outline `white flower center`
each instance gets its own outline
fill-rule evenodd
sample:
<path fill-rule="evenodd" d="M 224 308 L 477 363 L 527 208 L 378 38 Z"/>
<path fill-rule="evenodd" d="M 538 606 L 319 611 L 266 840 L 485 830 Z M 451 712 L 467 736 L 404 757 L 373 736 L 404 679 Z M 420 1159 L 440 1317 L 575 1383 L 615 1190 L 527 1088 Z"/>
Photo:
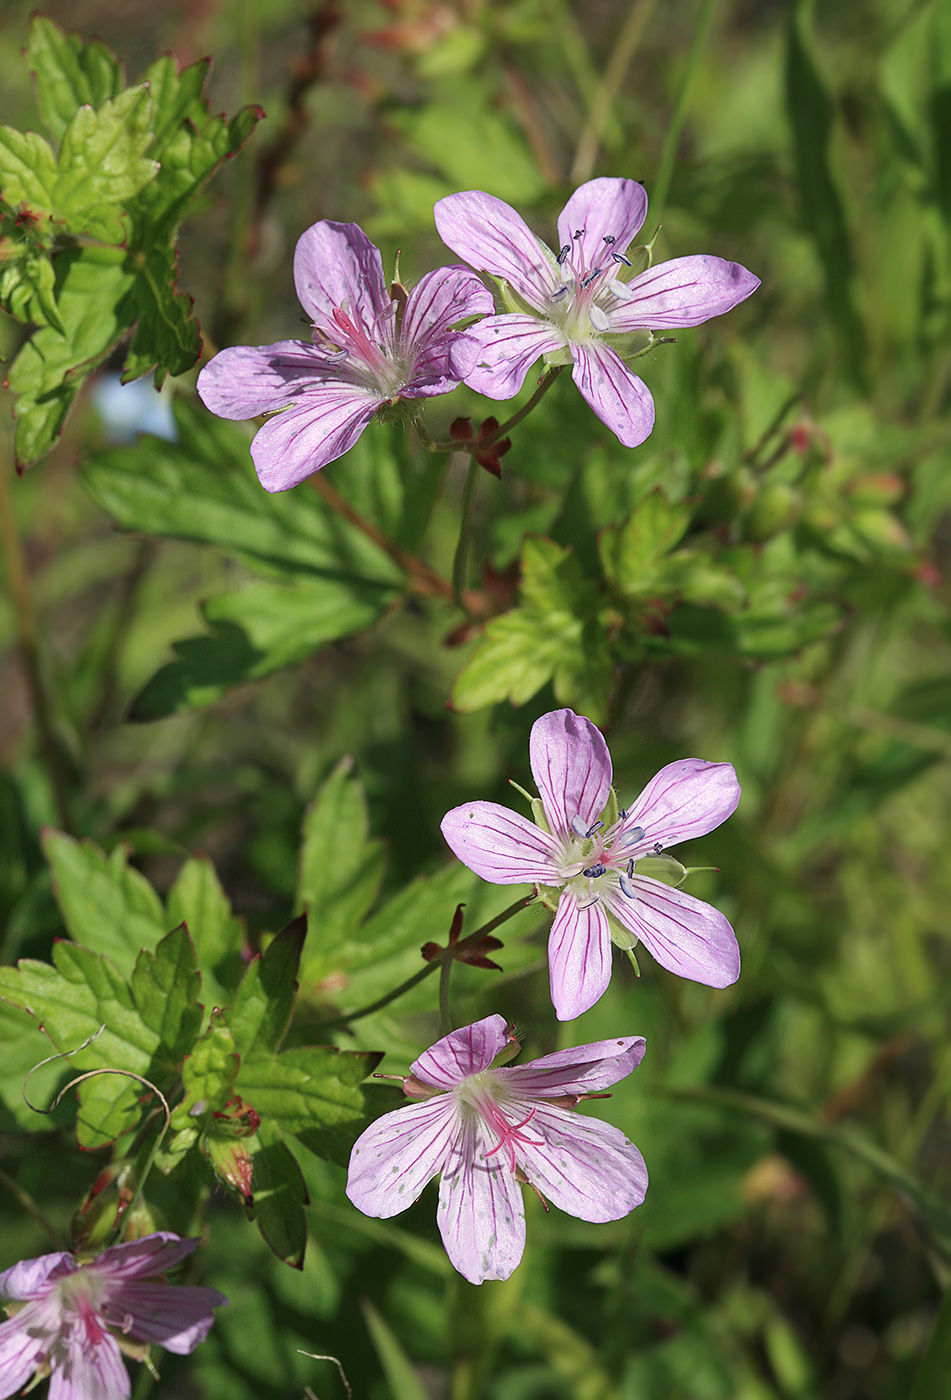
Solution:
<path fill-rule="evenodd" d="M 595 265 L 586 266 L 582 256 L 576 256 L 575 244 L 580 251 L 583 230 L 576 230 L 571 241 L 561 248 L 555 260 L 561 270 L 562 282 L 549 296 L 549 317 L 559 327 L 570 341 L 577 343 L 598 338 L 610 329 L 610 312 L 617 298 L 625 295 L 623 285 L 616 279 L 619 265 L 630 265 L 629 258 L 615 247 L 616 240 L 611 234 L 604 237 L 602 254 Z"/>

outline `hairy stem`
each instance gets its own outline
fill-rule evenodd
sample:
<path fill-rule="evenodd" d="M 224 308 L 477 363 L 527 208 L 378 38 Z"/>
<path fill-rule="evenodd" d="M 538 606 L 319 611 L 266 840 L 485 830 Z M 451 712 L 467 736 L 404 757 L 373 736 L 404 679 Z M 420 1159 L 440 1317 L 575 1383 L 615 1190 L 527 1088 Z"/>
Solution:
<path fill-rule="evenodd" d="M 11 1177 L 5 1172 L 0 1169 L 0 1185 L 16 1198 L 21 1207 L 29 1213 L 44 1229 L 52 1242 L 54 1249 L 58 1251 L 64 1248 L 63 1243 L 56 1228 L 43 1213 L 29 1194 Z"/>
<path fill-rule="evenodd" d="M 472 508 L 478 481 L 479 465 L 475 458 L 470 456 L 468 465 L 461 506 L 459 536 L 453 562 L 452 577 L 453 595 L 458 607 L 465 611 L 463 596 L 470 537 Z"/>

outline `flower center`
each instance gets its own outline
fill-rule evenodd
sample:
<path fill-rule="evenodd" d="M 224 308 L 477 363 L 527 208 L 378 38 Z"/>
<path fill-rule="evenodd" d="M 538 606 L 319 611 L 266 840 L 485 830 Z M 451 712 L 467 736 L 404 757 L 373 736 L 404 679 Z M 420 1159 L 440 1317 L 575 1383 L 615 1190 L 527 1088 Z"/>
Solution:
<path fill-rule="evenodd" d="M 81 1268 L 67 1275 L 56 1284 L 56 1293 L 66 1325 L 79 1328 L 84 1346 L 91 1347 L 98 1345 L 106 1334 L 99 1312 L 101 1307 L 108 1297 L 108 1289 L 104 1281 L 93 1269 Z"/>
<path fill-rule="evenodd" d="M 612 235 L 603 236 L 603 247 L 595 264 L 589 267 L 584 262 L 582 239 L 585 230 L 576 230 L 571 241 L 562 246 L 556 258 L 562 277 L 562 284 L 550 294 L 551 316 L 561 327 L 570 340 L 581 341 L 604 333 L 610 329 L 610 316 L 608 310 L 598 299 L 610 296 L 623 296 L 623 285 L 616 279 L 619 265 L 631 266 L 630 260 L 616 248 L 616 238 Z"/>
<path fill-rule="evenodd" d="M 562 871 L 566 884 L 572 888 L 582 901 L 581 907 L 585 908 L 597 902 L 609 890 L 618 889 L 627 898 L 633 901 L 638 897 L 633 879 L 637 859 L 652 851 L 659 855 L 662 849 L 660 843 L 648 844 L 644 827 L 636 826 L 625 828 L 623 824 L 626 814 L 622 812 L 618 821 L 606 832 L 601 819 L 588 827 L 579 813 L 574 816 L 570 824 L 572 833 L 563 855 Z"/>
<path fill-rule="evenodd" d="M 542 1142 L 522 1131 L 533 1119 L 537 1110 L 534 1106 L 520 1121 L 514 1121 L 505 1113 L 516 1107 L 515 1103 L 506 1104 L 507 1095 L 491 1069 L 466 1078 L 456 1091 L 459 1102 L 478 1113 L 489 1130 L 499 1140 L 482 1156 L 487 1160 L 502 1151 L 507 1152 L 511 1171 L 516 1171 L 516 1145 L 543 1146 Z M 521 1111 L 525 1103 L 519 1103 L 516 1111 Z"/>
<path fill-rule="evenodd" d="M 313 339 L 317 348 L 323 350 L 327 366 L 347 366 L 359 379 L 388 398 L 395 397 L 405 382 L 404 367 L 395 355 L 393 330 L 398 305 L 391 301 L 369 327 L 365 322 L 362 312 L 345 305 L 333 309 L 331 318 L 321 318 L 314 324 Z"/>

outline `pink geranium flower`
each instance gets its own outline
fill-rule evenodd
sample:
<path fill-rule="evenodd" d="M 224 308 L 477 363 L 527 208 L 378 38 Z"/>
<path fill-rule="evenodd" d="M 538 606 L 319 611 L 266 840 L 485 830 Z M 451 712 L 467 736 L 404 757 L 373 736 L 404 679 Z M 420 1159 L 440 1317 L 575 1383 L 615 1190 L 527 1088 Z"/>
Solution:
<path fill-rule="evenodd" d="M 364 1214 L 388 1219 L 411 1206 L 431 1177 L 440 1176 L 437 1222 L 450 1262 L 471 1283 L 508 1278 L 520 1262 L 525 1247 L 525 1222 L 521 1186 L 526 1183 L 566 1212 L 593 1223 L 621 1219 L 644 1200 L 648 1176 L 640 1152 L 616 1127 L 569 1111 L 586 1097 L 600 1093 L 632 1072 L 645 1054 L 643 1037 L 622 1037 L 555 1053 L 520 1066 L 498 1066 L 498 1060 L 512 1058 L 519 1045 L 502 1016 L 494 1015 L 442 1038 L 413 1063 L 403 1090 L 417 1102 L 382 1116 L 353 1145 L 346 1194 Z"/>
<path fill-rule="evenodd" d="M 474 873 L 495 884 L 532 883 L 561 890 L 549 942 L 551 995 L 558 1019 L 571 1020 L 592 1006 L 606 990 L 611 976 L 611 942 L 630 949 L 640 941 L 661 965 L 679 975 L 722 989 L 736 980 L 740 969 L 739 947 L 729 922 L 716 909 L 674 887 L 688 872 L 663 853 L 669 846 L 708 833 L 728 818 L 738 805 L 740 790 L 732 765 L 689 758 L 665 766 L 626 811 L 619 811 L 612 790 L 612 764 L 603 736 L 589 720 L 564 709 L 543 716 L 533 724 L 530 742 L 531 769 L 542 798 L 535 803 L 536 823 L 494 802 L 474 801 L 451 810 L 440 826 L 451 849 Z"/>
<path fill-rule="evenodd" d="M 31 1376 L 51 1376 L 49 1400 L 129 1400 L 131 1383 L 119 1351 L 124 1350 L 141 1358 L 151 1342 L 177 1353 L 188 1353 L 205 1338 L 213 1321 L 212 1308 L 228 1303 L 223 1295 L 209 1287 L 168 1285 L 160 1277 L 193 1251 L 199 1241 L 160 1232 L 107 1249 L 89 1262 L 81 1262 L 71 1253 L 61 1252 L 23 1261 L 0 1275 L 0 1297 L 8 1301 L 9 1320 L 0 1325 L 0 1398 L 12 1396 Z"/>
<path fill-rule="evenodd" d="M 650 435 L 655 417 L 650 391 L 624 360 L 648 349 L 654 330 L 694 326 L 728 311 L 754 291 L 760 280 L 740 265 L 705 255 L 677 258 L 624 280 L 631 263 L 627 251 L 646 218 L 647 196 L 641 184 L 628 179 L 597 178 L 576 189 L 559 217 L 557 254 L 533 234 L 517 212 L 496 197 L 475 190 L 450 195 L 435 204 L 435 223 L 443 241 L 475 268 L 500 280 L 507 313 L 488 317 L 472 330 L 482 352 L 465 382 L 476 391 L 500 400 L 516 395 L 530 366 L 541 356 L 548 365 L 573 364 L 573 379 L 588 404 L 625 446 L 636 447 Z"/>
<path fill-rule="evenodd" d="M 250 450 L 262 485 L 271 492 L 289 489 L 347 451 L 378 412 L 399 400 L 443 395 L 458 386 L 475 364 L 480 344 L 467 333 L 452 330 L 453 325 L 493 309 L 492 296 L 468 268 L 443 267 L 426 274 L 407 296 L 399 289 L 388 290 L 379 252 L 357 225 L 322 220 L 303 233 L 295 250 L 294 277 L 299 298 L 312 324 L 311 340 L 288 340 L 268 346 L 237 346 L 220 351 L 200 372 L 197 388 L 205 405 L 218 416 L 240 420 L 264 413 L 276 414 L 257 433 Z"/>

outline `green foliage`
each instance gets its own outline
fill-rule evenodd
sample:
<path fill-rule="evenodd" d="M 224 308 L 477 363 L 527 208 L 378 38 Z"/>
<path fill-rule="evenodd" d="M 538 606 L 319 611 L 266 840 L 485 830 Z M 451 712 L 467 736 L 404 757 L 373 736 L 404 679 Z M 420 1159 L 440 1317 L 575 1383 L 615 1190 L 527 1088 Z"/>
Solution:
<path fill-rule="evenodd" d="M 179 226 L 202 187 L 223 159 L 238 152 L 262 113 L 247 107 L 230 122 L 210 115 L 202 96 L 208 65 L 202 61 L 178 74 L 173 58 L 162 58 L 147 71 L 142 84 L 125 88 L 119 61 L 96 39 L 87 44 L 38 15 L 31 27 L 25 58 L 34 74 L 41 115 L 59 146 L 56 151 L 38 134 L 0 127 L 0 304 L 8 313 L 37 326 L 10 372 L 10 386 L 17 397 L 16 453 L 19 464 L 30 465 L 50 450 L 83 383 L 129 329 L 137 328 L 124 364 L 127 379 L 155 370 L 157 381 L 189 369 L 199 356 L 200 342 L 190 297 L 178 290 L 177 242 Z"/>

